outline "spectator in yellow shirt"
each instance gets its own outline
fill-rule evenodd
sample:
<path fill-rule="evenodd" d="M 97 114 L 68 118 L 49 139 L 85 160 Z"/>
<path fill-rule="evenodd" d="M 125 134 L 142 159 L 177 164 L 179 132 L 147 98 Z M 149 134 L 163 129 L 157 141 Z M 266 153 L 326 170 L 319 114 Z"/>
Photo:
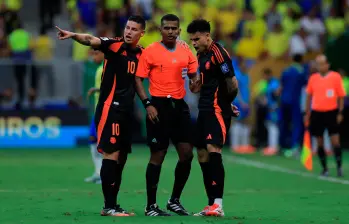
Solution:
<path fill-rule="evenodd" d="M 158 28 L 155 22 L 151 21 L 150 20 L 147 24 L 147 26 L 146 35 L 142 38 L 140 39 L 139 44 L 143 47 L 145 48 L 151 44 L 155 42 L 160 40 L 161 38 Z"/>
<path fill-rule="evenodd" d="M 289 36 L 284 32 L 283 32 L 281 24 L 275 24 L 274 27 L 273 31 L 267 34 L 266 39 L 265 45 L 269 55 L 274 58 L 279 58 L 284 56 L 287 55 Z"/>
<path fill-rule="evenodd" d="M 241 38 L 236 47 L 236 55 L 241 56 L 245 58 L 251 62 L 259 58 L 262 54 L 264 50 L 264 46 L 263 39 L 260 37 L 256 36 L 252 36 L 252 31 L 248 30 L 245 35 Z"/>
<path fill-rule="evenodd" d="M 230 35 L 237 30 L 237 26 L 241 17 L 241 11 L 236 7 L 235 3 L 231 3 L 228 7 L 221 10 L 219 12 L 217 15 L 217 19 L 221 26 L 221 31 L 223 36 Z"/>
<path fill-rule="evenodd" d="M 260 17 L 253 16 L 252 19 L 247 21 L 244 27 L 244 30 L 251 30 L 252 32 L 252 36 L 261 38 L 265 38 L 264 37 L 267 31 L 267 26 L 266 21 L 262 18 L 258 18 Z"/>
<path fill-rule="evenodd" d="M 325 20 L 325 24 L 327 31 L 328 37 L 328 41 L 333 41 L 345 32 L 345 26 L 346 26 L 344 18 L 338 16 L 335 9 L 333 7 L 331 10 L 330 16 Z"/>
<path fill-rule="evenodd" d="M 54 76 L 51 61 L 53 58 L 54 43 L 52 39 L 52 38 L 47 35 L 47 29 L 43 27 L 42 26 L 40 33 L 40 34 L 37 38 L 33 40 L 32 44 L 32 48 L 35 61 L 35 62 L 32 67 L 32 75 L 36 76 L 37 77 L 45 77 L 47 81 L 45 86 L 47 86 L 47 92 L 51 95 L 49 96 L 53 96 L 54 92 L 54 87 L 53 82 Z"/>

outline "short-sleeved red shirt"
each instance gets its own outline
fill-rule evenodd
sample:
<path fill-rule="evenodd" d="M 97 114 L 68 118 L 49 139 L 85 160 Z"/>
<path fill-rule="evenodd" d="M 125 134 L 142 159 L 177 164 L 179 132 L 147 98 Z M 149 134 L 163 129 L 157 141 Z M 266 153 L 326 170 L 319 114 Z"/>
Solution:
<path fill-rule="evenodd" d="M 341 77 L 339 73 L 332 71 L 330 71 L 327 75 L 323 76 L 318 73 L 312 74 L 309 80 L 306 91 L 308 94 L 312 95 L 312 105 L 311 109 L 317 111 L 324 112 L 334 110 L 338 108 L 338 97 L 343 97 L 346 95 L 345 92 L 343 82 Z"/>
<path fill-rule="evenodd" d="M 185 88 L 185 75 L 192 73 L 196 73 L 198 68 L 198 63 L 196 58 L 190 50 L 190 49 L 179 43 L 176 44 L 176 48 L 172 51 L 168 49 L 160 42 L 155 42 L 146 48 L 143 52 L 140 58 L 136 74 L 138 77 L 149 78 L 150 82 L 149 92 L 151 96 L 162 97 L 166 97 L 170 96 L 176 99 L 183 99 L 186 93 Z"/>

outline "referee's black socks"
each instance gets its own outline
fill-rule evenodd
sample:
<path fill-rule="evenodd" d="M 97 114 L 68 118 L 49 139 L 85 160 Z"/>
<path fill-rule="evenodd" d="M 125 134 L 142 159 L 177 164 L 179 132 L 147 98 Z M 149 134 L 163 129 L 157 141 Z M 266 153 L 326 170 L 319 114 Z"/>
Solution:
<path fill-rule="evenodd" d="M 211 178 L 211 174 L 209 166 L 210 165 L 209 162 L 201 162 L 199 163 L 202 171 L 203 179 L 206 192 L 208 199 L 208 205 L 212 206 L 214 202 L 214 198 L 212 197 L 211 190 L 211 182 L 212 184 Z"/>
<path fill-rule="evenodd" d="M 175 179 L 172 193 L 171 200 L 178 199 L 179 199 L 181 195 L 185 185 L 189 177 L 191 170 L 191 163 L 193 158 L 190 158 L 190 159 L 183 161 L 178 161 L 175 170 Z"/>
<path fill-rule="evenodd" d="M 342 152 L 341 147 L 337 146 L 335 147 L 334 148 L 334 154 L 337 166 L 337 169 L 341 169 L 342 163 Z"/>
<path fill-rule="evenodd" d="M 317 151 L 320 161 L 320 162 L 324 171 L 325 169 L 326 171 L 328 170 L 327 165 L 326 153 L 325 152 L 324 147 L 318 147 L 318 153 Z"/>
<path fill-rule="evenodd" d="M 212 197 L 215 199 L 221 199 L 223 198 L 224 184 L 225 172 L 222 159 L 222 155 L 220 153 L 214 152 L 210 152 L 209 155 L 209 167 L 211 174 L 211 185 Z"/>
<path fill-rule="evenodd" d="M 105 204 L 104 208 L 115 208 L 116 206 L 116 196 L 117 192 L 115 189 L 117 188 L 118 191 L 120 184 L 116 183 L 117 181 L 116 175 L 117 171 L 117 161 L 107 159 L 103 159 L 100 173 L 104 198 Z"/>
<path fill-rule="evenodd" d="M 146 174 L 146 179 L 147 199 L 147 207 L 156 203 L 156 197 L 159 179 L 161 171 L 161 165 L 157 165 L 150 163 L 149 162 L 147 167 Z"/>

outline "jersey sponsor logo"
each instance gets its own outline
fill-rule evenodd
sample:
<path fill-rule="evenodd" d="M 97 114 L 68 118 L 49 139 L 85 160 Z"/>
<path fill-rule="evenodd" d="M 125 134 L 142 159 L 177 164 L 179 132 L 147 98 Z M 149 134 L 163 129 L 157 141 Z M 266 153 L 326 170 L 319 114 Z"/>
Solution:
<path fill-rule="evenodd" d="M 205 69 L 208 70 L 210 69 L 210 62 L 208 60 L 205 64 Z"/>
<path fill-rule="evenodd" d="M 208 140 L 212 140 L 212 138 L 211 134 L 209 134 L 206 139 Z"/>
<path fill-rule="evenodd" d="M 220 66 L 221 67 L 221 71 L 225 74 L 229 72 L 230 71 L 228 66 L 227 63 L 225 63 Z"/>
<path fill-rule="evenodd" d="M 105 37 L 103 37 L 99 38 L 105 41 L 109 40 L 109 38 Z"/>
<path fill-rule="evenodd" d="M 153 138 L 152 141 L 152 143 L 157 143 L 157 142 L 156 138 Z"/>
<path fill-rule="evenodd" d="M 329 89 L 326 91 L 326 95 L 329 99 L 330 98 L 334 97 L 334 90 L 333 89 Z"/>

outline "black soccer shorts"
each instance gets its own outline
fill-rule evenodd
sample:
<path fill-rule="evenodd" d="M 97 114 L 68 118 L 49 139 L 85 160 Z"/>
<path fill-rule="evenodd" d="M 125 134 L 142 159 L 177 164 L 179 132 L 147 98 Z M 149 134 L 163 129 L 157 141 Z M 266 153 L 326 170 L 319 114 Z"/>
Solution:
<path fill-rule="evenodd" d="M 157 109 L 159 121 L 154 124 L 146 117 L 147 139 L 147 143 L 152 151 L 168 150 L 170 139 L 175 146 L 178 143 L 193 143 L 192 134 L 192 123 L 190 115 L 190 111 L 188 106 L 186 102 L 182 99 L 177 99 L 162 97 L 152 97 L 151 102 L 153 106 Z"/>
<path fill-rule="evenodd" d="M 322 137 L 326 128 L 328 131 L 330 136 L 334 135 L 339 133 L 339 126 L 337 122 L 337 120 L 338 110 L 331 110 L 333 111 L 323 112 L 313 111 L 311 112 L 310 123 L 310 131 L 312 135 L 318 137 Z"/>
<path fill-rule="evenodd" d="M 132 152 L 131 151 L 132 133 L 132 123 L 133 121 L 132 116 L 133 112 L 128 112 L 116 110 L 113 105 L 101 104 L 102 105 L 97 105 L 95 117 L 95 121 L 97 133 L 97 148 L 100 153 L 106 152 L 107 153 L 111 153 L 122 150 L 128 153 Z"/>
<path fill-rule="evenodd" d="M 224 146 L 229 128 L 231 123 L 231 113 L 224 113 L 212 111 L 199 111 L 196 126 L 196 135 L 195 146 L 199 149 L 206 149 L 208 144 L 216 145 L 221 148 Z"/>

